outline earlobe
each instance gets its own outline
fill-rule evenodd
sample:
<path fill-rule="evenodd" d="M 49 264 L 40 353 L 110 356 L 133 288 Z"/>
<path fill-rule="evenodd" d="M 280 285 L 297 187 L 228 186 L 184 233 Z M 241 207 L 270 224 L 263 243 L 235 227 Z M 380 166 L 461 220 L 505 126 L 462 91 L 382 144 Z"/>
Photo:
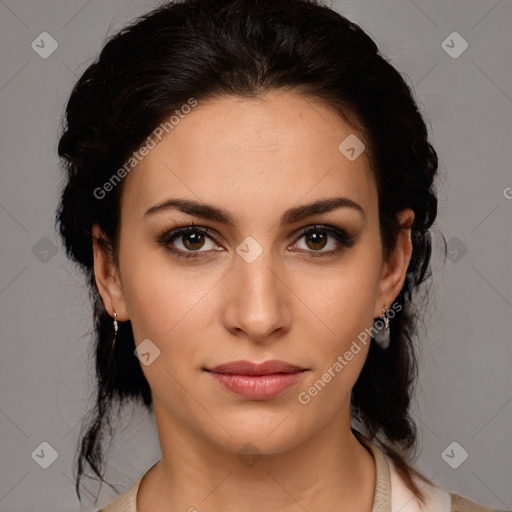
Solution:
<path fill-rule="evenodd" d="M 127 312 L 119 274 L 111 253 L 106 241 L 106 237 L 104 233 L 98 225 L 94 224 L 92 228 L 92 237 L 95 281 L 104 304 L 105 308 L 110 316 L 114 317 L 114 310 L 117 314 L 117 319 L 121 321 L 125 321 L 129 319 Z"/>
<path fill-rule="evenodd" d="M 383 267 L 379 285 L 379 294 L 375 306 L 374 317 L 376 318 L 382 315 L 382 311 L 383 303 L 387 309 L 389 309 L 403 287 L 408 267 L 412 254 L 411 228 L 414 218 L 414 212 L 410 209 L 405 209 L 397 214 L 397 219 L 402 227 L 397 236 L 398 237 L 396 245 Z"/>

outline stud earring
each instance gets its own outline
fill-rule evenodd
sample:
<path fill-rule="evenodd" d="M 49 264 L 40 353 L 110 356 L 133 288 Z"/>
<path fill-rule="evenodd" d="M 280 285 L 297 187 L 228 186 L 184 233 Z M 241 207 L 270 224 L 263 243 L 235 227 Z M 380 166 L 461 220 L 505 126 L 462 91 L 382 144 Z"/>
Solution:
<path fill-rule="evenodd" d="M 373 338 L 378 345 L 384 350 L 388 348 L 390 341 L 390 336 L 389 317 L 384 306 L 383 308 L 383 313 L 381 317 L 375 322 L 374 327 L 376 332 Z"/>

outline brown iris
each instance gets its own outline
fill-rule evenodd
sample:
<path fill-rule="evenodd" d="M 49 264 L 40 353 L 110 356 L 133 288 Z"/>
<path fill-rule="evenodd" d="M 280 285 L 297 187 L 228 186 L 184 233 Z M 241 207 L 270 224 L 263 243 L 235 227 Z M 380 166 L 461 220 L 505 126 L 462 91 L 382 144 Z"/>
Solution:
<path fill-rule="evenodd" d="M 327 239 L 327 235 L 325 233 L 320 235 L 318 231 L 310 234 L 309 233 L 306 237 L 306 243 L 307 243 L 309 248 L 317 250 L 325 247 Z M 312 244 L 308 243 L 309 240 L 311 240 Z"/>
<path fill-rule="evenodd" d="M 187 249 L 192 250 L 196 250 L 201 248 L 204 244 L 205 236 L 198 232 L 188 233 L 182 236 L 183 244 Z"/>

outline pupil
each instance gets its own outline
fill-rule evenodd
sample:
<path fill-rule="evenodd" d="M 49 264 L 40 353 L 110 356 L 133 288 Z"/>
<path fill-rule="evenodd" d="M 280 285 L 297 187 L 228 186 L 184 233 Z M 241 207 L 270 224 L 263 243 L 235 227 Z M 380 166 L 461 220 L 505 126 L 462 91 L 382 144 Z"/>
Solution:
<path fill-rule="evenodd" d="M 196 249 L 201 248 L 202 244 L 200 243 L 204 240 L 201 240 L 203 235 L 196 233 L 190 233 L 184 236 L 184 245 L 189 249 Z M 199 246 L 194 246 L 194 244 L 199 244 Z"/>
<path fill-rule="evenodd" d="M 319 249 L 325 247 L 326 237 L 325 235 L 318 235 L 318 233 L 314 233 L 309 235 L 309 239 L 314 241 L 313 242 L 313 246 L 310 248 Z"/>

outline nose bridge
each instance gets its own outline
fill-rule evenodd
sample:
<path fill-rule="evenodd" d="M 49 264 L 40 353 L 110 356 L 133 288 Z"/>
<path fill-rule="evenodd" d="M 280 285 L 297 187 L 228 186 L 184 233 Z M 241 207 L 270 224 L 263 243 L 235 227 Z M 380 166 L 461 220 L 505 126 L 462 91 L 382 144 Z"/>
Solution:
<path fill-rule="evenodd" d="M 288 328 L 289 315 L 288 306 L 289 302 L 286 297 L 287 289 L 283 284 L 279 275 L 282 267 L 276 259 L 271 247 L 261 244 L 251 237 L 247 237 L 237 248 L 237 256 L 231 276 L 233 281 L 232 294 L 227 310 L 231 312 L 225 319 L 226 327 L 231 330 L 235 329 L 244 331 L 250 338 L 263 340 L 271 336 L 277 329 Z"/>

